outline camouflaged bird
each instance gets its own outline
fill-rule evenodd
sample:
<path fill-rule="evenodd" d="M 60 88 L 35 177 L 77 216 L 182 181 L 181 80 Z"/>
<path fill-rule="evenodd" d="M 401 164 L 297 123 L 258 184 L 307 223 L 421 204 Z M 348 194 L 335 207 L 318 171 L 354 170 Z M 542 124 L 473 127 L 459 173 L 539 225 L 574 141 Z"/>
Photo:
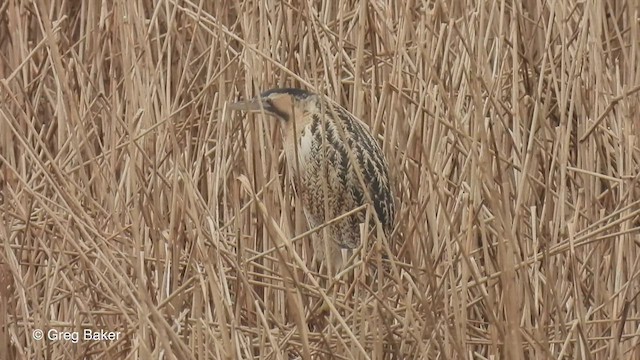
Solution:
<path fill-rule="evenodd" d="M 269 90 L 254 99 L 231 104 L 230 109 L 263 112 L 279 119 L 283 133 L 284 148 L 289 172 L 295 191 L 302 201 L 305 215 L 311 228 L 320 226 L 370 201 L 385 233 L 389 235 L 393 229 L 395 212 L 394 200 L 389 181 L 388 166 L 381 149 L 365 124 L 340 106 L 329 101 L 322 96 L 299 89 L 286 88 Z M 311 242 L 318 261 L 326 260 L 326 250 L 331 254 L 328 266 L 339 270 L 342 266 L 341 249 L 355 249 L 360 243 L 360 224 L 365 223 L 365 211 L 359 211 L 327 226 L 328 242 L 322 241 L 322 231 L 318 231 Z"/>

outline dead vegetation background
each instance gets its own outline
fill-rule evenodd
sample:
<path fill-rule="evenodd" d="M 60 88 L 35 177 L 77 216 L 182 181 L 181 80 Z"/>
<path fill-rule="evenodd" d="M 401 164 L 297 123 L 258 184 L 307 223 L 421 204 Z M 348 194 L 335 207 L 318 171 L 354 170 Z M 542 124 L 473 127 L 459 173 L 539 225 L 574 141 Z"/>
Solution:
<path fill-rule="evenodd" d="M 1 313 L 0 358 L 291 359 L 297 358 L 376 359 L 633 359 L 640 358 L 640 291 L 639 204 L 640 4 L 634 1 L 283 1 L 4 1 L 0 5 L 0 109 Z M 272 119 L 227 113 L 224 103 L 274 87 L 297 86 L 327 94 L 366 122 L 379 137 L 392 169 L 400 208 L 393 240 L 398 247 L 396 267 L 400 270 L 371 287 L 358 276 L 345 280 L 326 317 L 312 311 L 327 290 L 313 283 L 323 280 L 311 264 L 307 236 L 293 241 L 295 253 L 274 247 L 307 230 L 301 209 L 286 180 L 279 129 Z M 34 341 L 33 329 L 79 331 L 86 328 L 123 332 L 115 342 Z"/>

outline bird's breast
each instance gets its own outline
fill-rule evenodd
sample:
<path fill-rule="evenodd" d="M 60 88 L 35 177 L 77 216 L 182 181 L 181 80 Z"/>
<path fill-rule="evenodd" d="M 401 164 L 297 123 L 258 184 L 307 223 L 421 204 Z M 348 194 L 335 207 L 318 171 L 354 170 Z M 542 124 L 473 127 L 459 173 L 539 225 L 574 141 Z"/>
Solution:
<path fill-rule="evenodd" d="M 289 127 L 284 129 L 283 144 L 288 171 L 289 178 L 293 187 L 295 194 L 304 200 L 308 196 L 307 185 L 308 165 L 312 159 L 313 136 L 310 123 L 301 121 L 298 127 Z"/>
<path fill-rule="evenodd" d="M 313 142 L 313 135 L 311 131 L 311 125 L 308 124 L 297 131 L 296 130 L 295 136 L 292 129 L 289 134 L 285 134 L 284 143 L 285 156 L 286 156 L 290 173 L 300 173 L 301 176 L 305 171 L 305 166 L 309 161 L 311 157 Z"/>

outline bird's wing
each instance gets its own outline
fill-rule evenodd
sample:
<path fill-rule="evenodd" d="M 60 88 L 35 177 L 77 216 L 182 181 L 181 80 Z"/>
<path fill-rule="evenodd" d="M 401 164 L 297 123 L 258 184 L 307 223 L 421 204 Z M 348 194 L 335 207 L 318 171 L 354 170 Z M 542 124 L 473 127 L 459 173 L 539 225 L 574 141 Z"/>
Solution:
<path fill-rule="evenodd" d="M 323 223 L 325 219 L 330 220 L 364 204 L 367 200 L 366 191 L 385 230 L 391 227 L 394 213 L 393 202 L 389 186 L 387 165 L 380 148 L 363 123 L 340 108 L 335 113 L 342 121 L 329 121 L 333 116 L 324 119 L 316 114 L 309 127 L 313 136 L 309 155 L 304 162 L 305 203 L 312 207 L 309 211 L 313 221 Z M 364 222 L 364 213 L 359 213 L 340 222 L 338 230 L 341 234 L 359 231 L 358 224 Z M 325 210 L 325 188 L 328 195 Z M 359 170 L 361 178 L 357 175 Z"/>

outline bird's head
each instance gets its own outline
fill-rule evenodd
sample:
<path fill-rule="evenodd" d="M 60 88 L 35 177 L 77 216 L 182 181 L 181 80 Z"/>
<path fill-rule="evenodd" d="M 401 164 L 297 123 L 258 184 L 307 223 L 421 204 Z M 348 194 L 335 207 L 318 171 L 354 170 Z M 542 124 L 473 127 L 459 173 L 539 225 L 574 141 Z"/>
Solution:
<path fill-rule="evenodd" d="M 263 112 L 276 117 L 285 122 L 296 116 L 302 116 L 310 99 L 315 96 L 314 94 L 304 90 L 293 88 L 284 88 L 280 89 L 271 89 L 264 92 L 257 97 L 252 99 L 229 104 L 229 109 L 253 112 Z"/>

